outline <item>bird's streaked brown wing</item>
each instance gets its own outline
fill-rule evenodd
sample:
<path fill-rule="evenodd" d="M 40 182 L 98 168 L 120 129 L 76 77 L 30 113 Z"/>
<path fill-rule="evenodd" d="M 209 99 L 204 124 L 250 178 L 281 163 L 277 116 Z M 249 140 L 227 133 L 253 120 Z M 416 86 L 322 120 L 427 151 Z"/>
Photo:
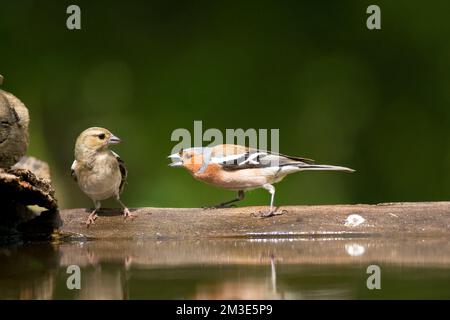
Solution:
<path fill-rule="evenodd" d="M 119 155 L 114 152 L 113 153 L 118 162 L 121 175 L 122 178 L 121 181 L 119 188 L 119 192 L 122 193 L 125 185 L 128 173 L 127 168 L 126 170 L 125 162 L 121 159 Z"/>

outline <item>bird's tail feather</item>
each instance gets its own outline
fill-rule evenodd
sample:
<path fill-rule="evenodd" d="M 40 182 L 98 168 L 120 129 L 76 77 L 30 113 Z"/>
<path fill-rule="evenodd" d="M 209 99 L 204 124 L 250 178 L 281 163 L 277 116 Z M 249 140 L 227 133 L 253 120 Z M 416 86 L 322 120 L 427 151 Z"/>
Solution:
<path fill-rule="evenodd" d="M 340 166 L 326 165 L 318 165 L 312 164 L 304 165 L 305 164 L 298 166 L 300 170 L 323 170 L 338 171 L 351 172 L 355 172 L 355 170 L 345 167 Z"/>

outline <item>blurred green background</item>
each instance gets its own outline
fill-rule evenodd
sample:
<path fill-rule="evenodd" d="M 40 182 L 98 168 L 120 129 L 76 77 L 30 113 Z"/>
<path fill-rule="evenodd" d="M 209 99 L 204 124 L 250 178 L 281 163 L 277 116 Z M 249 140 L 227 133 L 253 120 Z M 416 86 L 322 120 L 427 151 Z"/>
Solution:
<path fill-rule="evenodd" d="M 2 88 L 13 93 L 28 106 L 31 116 L 31 145 L 28 153 L 50 162 L 61 207 L 92 206 L 70 177 L 74 142 L 79 133 L 89 126 L 104 126 L 123 139 L 125 143 L 113 148 L 126 162 L 129 169 L 129 182 L 122 198 L 128 206 L 196 206 L 211 205 L 234 197 L 232 192 L 213 188 L 192 179 L 186 171 L 167 167 L 167 156 L 176 142 L 170 141 L 171 132 L 178 127 L 193 130 L 193 120 L 202 120 L 204 129 L 211 128 L 280 128 L 280 152 L 316 159 L 320 163 L 344 165 L 356 169 L 357 173 L 351 175 L 331 172 L 308 172 L 290 176 L 277 186 L 276 204 L 372 203 L 396 201 L 446 200 L 450 199 L 450 20 L 450 1 L 432 1 L 220 1 L 10 1 L 0 0 L 0 73 L 6 77 Z M 69 31 L 66 27 L 66 7 L 77 3 L 82 9 L 82 31 Z M 382 30 L 370 31 L 366 28 L 366 7 L 371 4 L 379 4 L 382 14 Z M 269 194 L 264 190 L 250 192 L 243 204 L 268 204 Z M 112 201 L 105 206 L 116 206 Z"/>

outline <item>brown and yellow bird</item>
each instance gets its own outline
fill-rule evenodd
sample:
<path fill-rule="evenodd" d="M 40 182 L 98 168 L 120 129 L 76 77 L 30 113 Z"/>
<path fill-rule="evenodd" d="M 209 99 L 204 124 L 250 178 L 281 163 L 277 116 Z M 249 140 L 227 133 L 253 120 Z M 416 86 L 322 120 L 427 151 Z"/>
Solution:
<path fill-rule="evenodd" d="M 219 204 L 216 208 L 220 208 L 229 206 L 233 203 L 244 199 L 244 192 L 250 190 L 260 188 L 264 188 L 271 194 L 270 207 L 268 211 L 260 214 L 265 217 L 282 214 L 274 208 L 275 187 L 273 185 L 281 180 L 291 173 L 308 170 L 326 170 L 350 172 L 355 172 L 352 169 L 339 166 L 315 164 L 313 160 L 299 157 L 289 156 L 262 150 L 254 149 L 238 145 L 226 144 L 213 147 L 201 147 L 185 149 L 168 157 L 172 160 L 171 167 L 183 167 L 189 171 L 196 179 L 218 187 L 237 191 L 238 194 L 236 199 Z"/>
<path fill-rule="evenodd" d="M 110 144 L 117 144 L 121 142 L 119 138 L 115 136 L 107 129 L 98 127 L 92 127 L 84 131 L 78 136 L 75 146 L 75 160 L 72 165 L 71 169 L 71 173 L 80 188 L 94 203 L 94 209 L 87 219 L 86 224 L 88 228 L 98 217 L 96 212 L 101 208 L 101 201 L 109 198 L 114 197 L 123 208 L 124 221 L 128 218 L 134 219 L 136 216 L 130 212 L 120 199 L 120 195 L 123 191 L 127 176 L 127 170 L 124 163 L 119 156 L 108 148 Z"/>

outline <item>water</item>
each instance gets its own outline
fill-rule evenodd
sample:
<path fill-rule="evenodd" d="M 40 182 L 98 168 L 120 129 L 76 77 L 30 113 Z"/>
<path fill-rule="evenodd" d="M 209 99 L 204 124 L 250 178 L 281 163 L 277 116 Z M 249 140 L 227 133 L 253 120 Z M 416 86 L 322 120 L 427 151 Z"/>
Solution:
<path fill-rule="evenodd" d="M 177 241 L 173 240 L 155 241 L 132 240 L 116 241 L 88 241 L 74 237 L 68 241 L 0 247 L 0 299 L 7 299 L 423 299 L 450 299 L 450 246 L 447 238 L 403 238 L 395 239 L 373 238 L 341 238 L 332 236 L 315 238 L 256 238 Z M 381 290 L 369 290 L 366 286 L 368 265 L 379 265 L 381 272 Z M 66 283 L 69 275 L 66 271 L 69 265 L 78 265 L 81 270 L 81 290 L 68 290 Z"/>

